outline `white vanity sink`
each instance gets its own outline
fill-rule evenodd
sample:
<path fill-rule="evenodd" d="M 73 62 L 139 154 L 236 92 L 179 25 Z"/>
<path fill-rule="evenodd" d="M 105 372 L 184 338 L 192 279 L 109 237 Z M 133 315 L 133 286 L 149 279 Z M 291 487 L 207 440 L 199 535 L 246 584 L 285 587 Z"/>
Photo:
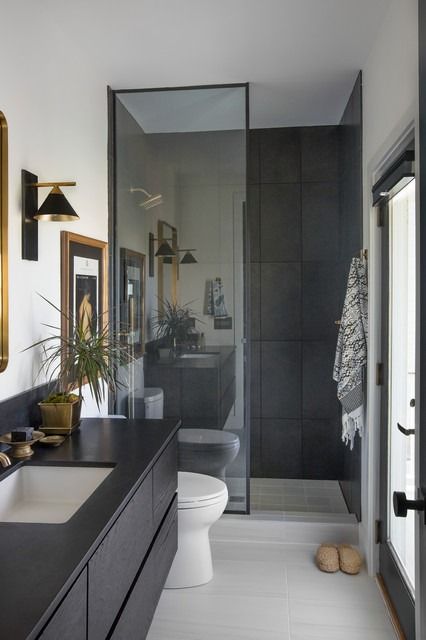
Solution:
<path fill-rule="evenodd" d="M 209 358 L 216 357 L 217 354 L 213 353 L 186 353 L 181 355 L 180 354 L 179 358 L 184 359 L 204 359 Z"/>
<path fill-rule="evenodd" d="M 47 466 L 22 466 L 0 482 L 0 522 L 65 523 L 77 511 L 112 471 L 112 467 L 85 467 Z"/>

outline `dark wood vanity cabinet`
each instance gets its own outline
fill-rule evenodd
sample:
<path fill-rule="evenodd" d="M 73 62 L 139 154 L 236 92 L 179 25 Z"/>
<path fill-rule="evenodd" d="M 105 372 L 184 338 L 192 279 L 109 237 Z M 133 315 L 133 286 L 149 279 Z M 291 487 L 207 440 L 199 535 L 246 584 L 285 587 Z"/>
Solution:
<path fill-rule="evenodd" d="M 89 580 L 89 586 L 88 637 L 92 640 L 104 640 L 115 619 L 118 612 L 143 561 L 153 537 L 152 471 L 150 472 L 134 495 L 91 559 L 88 564 Z"/>
<path fill-rule="evenodd" d="M 145 387 L 161 387 L 164 392 L 164 417 L 180 417 L 183 427 L 194 427 L 219 429 L 223 428 L 235 401 L 235 378 L 236 360 L 235 347 L 206 347 L 206 356 L 213 354 L 213 357 L 202 358 L 202 352 L 197 352 L 198 358 L 182 360 L 178 358 L 171 362 L 152 359 L 145 364 Z"/>
<path fill-rule="evenodd" d="M 87 636 L 87 568 L 85 568 L 73 585 L 58 608 L 45 629 L 39 637 L 39 640 L 86 640 Z"/>
<path fill-rule="evenodd" d="M 71 588 L 38 640 L 104 640 L 108 638 L 132 640 L 143 640 L 148 632 L 157 604 L 177 548 L 177 439 L 175 435 L 137 489 L 92 556 L 83 572 Z"/>

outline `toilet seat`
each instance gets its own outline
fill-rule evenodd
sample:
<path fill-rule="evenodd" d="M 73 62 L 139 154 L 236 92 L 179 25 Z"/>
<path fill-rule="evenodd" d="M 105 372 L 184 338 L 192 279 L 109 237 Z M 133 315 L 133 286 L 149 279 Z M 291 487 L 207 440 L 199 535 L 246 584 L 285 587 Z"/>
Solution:
<path fill-rule="evenodd" d="M 178 472 L 178 509 L 193 509 L 211 506 L 220 502 L 227 498 L 227 488 L 224 482 L 213 477 L 202 474 L 189 472 Z"/>

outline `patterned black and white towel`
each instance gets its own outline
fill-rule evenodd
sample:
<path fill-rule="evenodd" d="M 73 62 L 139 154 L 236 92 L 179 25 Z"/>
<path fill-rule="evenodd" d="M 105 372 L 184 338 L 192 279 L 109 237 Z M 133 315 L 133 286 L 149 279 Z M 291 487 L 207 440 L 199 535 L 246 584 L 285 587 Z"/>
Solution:
<path fill-rule="evenodd" d="M 353 449 L 355 435 L 357 430 L 362 437 L 364 426 L 364 405 L 363 382 L 364 367 L 367 363 L 368 313 L 368 292 L 367 269 L 363 261 L 359 258 L 352 258 L 338 337 L 333 375 L 333 379 L 337 382 L 337 396 L 342 405 L 342 440 Z"/>

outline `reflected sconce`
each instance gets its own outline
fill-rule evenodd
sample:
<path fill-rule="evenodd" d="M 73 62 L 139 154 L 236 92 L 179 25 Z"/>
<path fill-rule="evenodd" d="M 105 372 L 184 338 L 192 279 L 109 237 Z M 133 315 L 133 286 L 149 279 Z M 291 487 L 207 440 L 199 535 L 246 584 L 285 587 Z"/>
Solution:
<path fill-rule="evenodd" d="M 181 260 L 180 259 L 180 264 L 194 264 L 198 262 L 191 252 L 196 251 L 196 249 L 180 249 L 179 252 L 184 252 L 184 254 Z"/>
<path fill-rule="evenodd" d="M 168 239 L 163 239 L 157 251 L 154 254 L 154 242 L 159 240 L 155 238 L 153 233 L 149 233 L 149 277 L 154 277 L 154 257 L 159 257 L 163 258 L 163 263 L 172 263 L 172 258 L 177 255 L 176 253 L 169 243 Z"/>
<path fill-rule="evenodd" d="M 38 261 L 38 221 L 57 221 L 61 222 L 79 220 L 78 215 L 68 201 L 60 188 L 62 186 L 75 186 L 77 182 L 52 182 L 38 183 L 38 176 L 22 169 L 21 181 L 22 185 L 22 259 Z M 38 204 L 38 195 L 37 188 L 51 187 L 51 191 L 43 202 L 39 208 Z"/>

